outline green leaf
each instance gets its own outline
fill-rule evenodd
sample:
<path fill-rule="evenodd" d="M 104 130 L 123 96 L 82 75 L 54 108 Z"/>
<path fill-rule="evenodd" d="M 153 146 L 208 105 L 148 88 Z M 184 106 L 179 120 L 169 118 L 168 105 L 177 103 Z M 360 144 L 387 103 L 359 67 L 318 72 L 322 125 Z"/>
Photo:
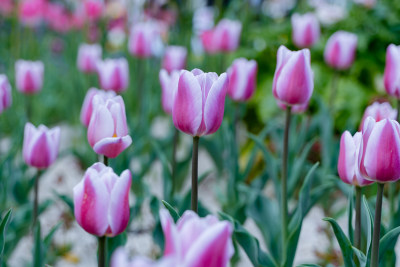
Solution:
<path fill-rule="evenodd" d="M 385 253 L 388 249 L 390 249 L 396 245 L 397 240 L 400 233 L 400 226 L 395 228 L 390 231 L 380 239 L 379 250 L 379 259 L 382 260 Z"/>
<path fill-rule="evenodd" d="M 366 255 L 361 251 L 355 247 L 353 246 L 352 248 L 354 253 L 358 259 L 360 266 L 361 267 L 366 267 L 367 265 L 368 260 Z"/>
<path fill-rule="evenodd" d="M 11 209 L 6 213 L 5 217 L 2 220 L 0 224 L 0 262 L 2 261 L 3 253 L 5 245 L 5 237 L 7 226 L 12 215 L 12 211 Z"/>
<path fill-rule="evenodd" d="M 365 216 L 368 218 L 364 218 L 362 217 L 362 224 L 365 225 L 363 222 L 366 222 L 366 226 L 367 232 L 366 234 L 367 238 L 367 242 L 366 253 L 368 263 L 370 260 L 370 255 L 371 251 L 370 251 L 372 244 L 373 224 L 373 219 L 372 214 L 369 207 L 368 202 L 365 196 L 364 194 L 363 199 L 362 211 L 362 216 Z"/>
<path fill-rule="evenodd" d="M 324 220 L 330 223 L 332 227 L 340 247 L 343 255 L 343 259 L 346 267 L 351 267 L 355 266 L 353 259 L 353 248 L 351 243 L 335 220 L 332 218 L 325 218 L 322 220 Z"/>
<path fill-rule="evenodd" d="M 176 223 L 177 221 L 180 217 L 180 216 L 177 210 L 174 208 L 167 202 L 163 200 L 162 201 L 162 202 L 166 209 L 167 209 L 174 220 Z"/>
<path fill-rule="evenodd" d="M 51 243 L 51 241 L 55 233 L 63 223 L 64 222 L 59 222 L 59 223 L 52 227 L 50 231 L 45 237 L 43 241 L 44 249 L 44 251 L 47 251 Z"/>

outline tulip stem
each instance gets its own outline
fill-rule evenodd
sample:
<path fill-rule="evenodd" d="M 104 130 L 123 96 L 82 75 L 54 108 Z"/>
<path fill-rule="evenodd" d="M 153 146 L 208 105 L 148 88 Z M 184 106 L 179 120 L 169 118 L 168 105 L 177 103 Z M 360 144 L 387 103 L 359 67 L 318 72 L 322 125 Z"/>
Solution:
<path fill-rule="evenodd" d="M 286 112 L 286 117 L 284 135 L 283 151 L 282 158 L 282 168 L 281 191 L 281 206 L 282 240 L 282 247 L 283 251 L 282 255 L 286 255 L 286 248 L 285 244 L 287 239 L 287 229 L 288 211 L 287 188 L 287 171 L 288 153 L 289 135 L 289 131 L 291 115 L 291 107 L 287 105 Z"/>
<path fill-rule="evenodd" d="M 107 251 L 106 236 L 103 236 L 98 238 L 98 267 L 104 267 L 108 265 L 106 265 L 107 257 Z"/>
<path fill-rule="evenodd" d="M 107 156 L 104 155 L 103 160 L 104 165 L 108 166 L 108 161 L 109 161 Z"/>
<path fill-rule="evenodd" d="M 356 196 L 356 204 L 355 209 L 356 213 L 355 224 L 355 247 L 359 249 L 361 249 L 361 202 L 362 192 L 362 188 L 358 186 L 355 186 Z"/>
<path fill-rule="evenodd" d="M 338 85 L 339 77 L 340 76 L 338 71 L 335 71 L 332 78 L 332 83 L 330 95 L 329 102 L 329 110 L 333 111 L 334 104 L 338 89 Z"/>
<path fill-rule="evenodd" d="M 37 173 L 34 178 L 34 194 L 33 211 L 33 218 L 32 216 L 33 228 L 36 224 L 36 223 L 38 215 L 38 198 L 39 184 L 39 180 L 41 173 L 40 169 L 39 171 L 38 169 Z"/>
<path fill-rule="evenodd" d="M 172 167 L 171 178 L 172 182 L 171 195 L 171 200 L 173 199 L 175 191 L 176 191 L 176 159 L 177 147 L 179 139 L 179 129 L 178 131 L 175 127 L 174 130 L 173 142 L 172 161 Z"/>
<path fill-rule="evenodd" d="M 192 182 L 191 203 L 191 208 L 194 212 L 198 213 L 198 150 L 199 136 L 194 136 L 193 139 L 192 163 Z"/>
<path fill-rule="evenodd" d="M 383 197 L 384 183 L 378 183 L 378 187 L 376 199 L 376 203 L 375 214 L 373 232 L 372 248 L 371 261 L 371 267 L 378 267 L 379 261 L 379 251 L 380 233 L 381 221 L 382 201 Z"/>

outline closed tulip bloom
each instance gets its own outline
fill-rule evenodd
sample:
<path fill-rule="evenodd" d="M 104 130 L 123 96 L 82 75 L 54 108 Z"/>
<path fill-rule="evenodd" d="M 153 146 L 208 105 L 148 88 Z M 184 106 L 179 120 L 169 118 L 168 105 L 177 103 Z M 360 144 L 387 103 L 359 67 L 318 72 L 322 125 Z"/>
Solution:
<path fill-rule="evenodd" d="M 168 46 L 165 50 L 164 59 L 163 57 L 162 67 L 169 72 L 171 72 L 174 70 L 181 70 L 185 68 L 186 66 L 187 50 L 185 47 L 179 46 Z"/>
<path fill-rule="evenodd" d="M 317 17 L 312 13 L 308 13 L 301 15 L 296 13 L 292 15 L 291 19 L 292 25 L 292 36 L 293 42 L 297 47 L 302 48 L 310 47 L 314 45 L 319 40 L 320 36 L 320 26 Z"/>
<path fill-rule="evenodd" d="M 201 36 L 202 41 L 205 51 L 209 53 L 222 52 L 231 52 L 237 49 L 239 44 L 242 26 L 240 21 L 231 20 L 227 19 L 222 19 L 216 26 L 216 27 L 210 30 L 203 32 Z"/>
<path fill-rule="evenodd" d="M 397 117 L 397 110 L 391 107 L 390 103 L 386 102 L 380 103 L 375 101 L 372 105 L 368 106 L 364 112 L 361 123 L 360 124 L 360 130 L 362 130 L 365 119 L 370 116 L 370 117 L 374 118 L 376 122 L 380 121 L 384 119 L 396 119 Z"/>
<path fill-rule="evenodd" d="M 227 70 L 229 81 L 227 92 L 230 98 L 236 101 L 246 101 L 252 97 L 255 91 L 256 87 L 257 64 L 255 60 L 248 60 L 244 58 L 238 58 L 233 62 L 231 67 Z"/>
<path fill-rule="evenodd" d="M 340 70 L 348 69 L 352 65 L 355 58 L 356 51 L 357 45 L 357 35 L 348 32 L 342 31 L 338 31 L 332 35 L 329 39 L 327 43 L 325 48 L 324 55 L 325 62 L 333 68 Z"/>
<path fill-rule="evenodd" d="M 130 213 L 129 206 L 129 192 L 131 184 L 131 174 L 129 170 L 125 170 L 119 177 L 113 172 L 112 168 L 106 166 L 102 163 L 96 163 L 88 168 L 84 175 L 83 179 L 73 188 L 74 198 L 74 214 L 79 225 L 86 231 L 91 234 L 98 236 L 108 236 L 113 237 L 123 232 L 128 225 Z"/>
<path fill-rule="evenodd" d="M 386 90 L 388 94 L 397 98 L 400 99 L 400 47 L 393 44 L 390 44 L 387 49 L 386 54 L 386 64 L 384 74 L 384 85 Z"/>
<path fill-rule="evenodd" d="M 58 154 L 60 141 L 60 128 L 56 127 L 52 129 L 48 129 L 45 125 L 41 125 L 37 128 L 29 122 L 25 126 L 24 132 L 23 149 L 23 157 L 25 162 L 29 165 L 36 168 L 40 169 L 44 169 L 49 167 L 56 159 Z"/>
<path fill-rule="evenodd" d="M 90 88 L 85 97 L 81 111 L 80 115 L 80 119 L 83 125 L 84 125 L 88 128 L 90 121 L 93 110 L 93 105 L 92 101 L 95 95 L 99 95 L 103 99 L 104 103 L 108 98 L 112 98 L 116 96 L 116 94 L 112 91 L 105 91 L 94 88 Z"/>
<path fill-rule="evenodd" d="M 11 86 L 8 80 L 6 75 L 2 74 L 0 74 L 0 114 L 6 109 L 11 106 L 12 102 L 12 99 Z"/>
<path fill-rule="evenodd" d="M 400 177 L 400 127 L 397 121 L 389 119 L 384 119 L 376 123 L 372 117 L 367 117 L 364 123 L 362 134 L 362 141 L 360 151 L 359 160 L 360 172 L 366 179 L 381 183 L 397 181 Z"/>
<path fill-rule="evenodd" d="M 310 57 L 310 51 L 307 49 L 303 49 L 299 51 L 290 51 L 284 46 L 280 46 L 277 55 L 277 65 L 274 76 L 273 83 L 273 94 L 276 99 L 289 106 L 300 105 L 304 105 L 309 102 L 312 94 L 314 85 L 313 78 L 313 72 L 311 68 Z"/>
<path fill-rule="evenodd" d="M 98 44 L 81 44 L 79 47 L 77 61 L 77 65 L 79 70 L 86 73 L 91 73 L 96 72 L 97 68 L 97 62 L 101 61 L 102 53 L 102 49 L 100 45 Z"/>
<path fill-rule="evenodd" d="M 103 61 L 99 61 L 97 64 L 97 70 L 99 78 L 99 82 L 101 87 L 101 89 L 115 91 L 113 92 L 119 93 L 124 91 L 127 89 L 129 81 L 129 76 L 128 63 L 125 58 L 120 58 L 118 59 L 107 59 Z"/>
<path fill-rule="evenodd" d="M 175 224 L 167 210 L 160 210 L 160 216 L 161 224 L 163 229 L 165 242 L 164 251 L 164 256 L 174 256 L 177 261 L 177 266 L 190 267 L 224 267 L 228 266 L 229 261 L 234 252 L 232 241 L 232 237 L 233 227 L 228 221 L 219 221 L 215 216 L 209 215 L 204 218 L 200 218 L 194 211 L 186 211 L 179 220 Z"/>
<path fill-rule="evenodd" d="M 367 180 L 361 174 L 359 169 L 358 160 L 359 155 L 362 136 L 362 132 L 358 132 L 352 137 L 349 131 L 345 131 L 342 135 L 340 143 L 340 147 L 338 163 L 338 170 L 339 176 L 343 182 L 353 185 L 360 186 L 365 186 L 374 182 Z"/>
<path fill-rule="evenodd" d="M 178 85 L 180 75 L 180 71 L 174 70 L 176 71 L 172 71 L 169 75 L 166 70 L 162 69 L 159 74 L 159 76 L 162 92 L 162 106 L 164 111 L 168 114 L 172 114 L 172 110 L 173 106 L 174 98 Z"/>
<path fill-rule="evenodd" d="M 161 40 L 160 31 L 156 23 L 151 21 L 147 22 L 140 22 L 134 25 L 131 31 L 128 45 L 128 49 L 131 54 L 137 57 L 142 58 L 146 58 L 150 57 L 154 55 L 158 45 Z"/>
<path fill-rule="evenodd" d="M 132 143 L 132 139 L 128 134 L 128 130 L 126 120 L 125 106 L 121 96 L 116 96 L 112 98 L 105 99 L 98 95 L 95 95 L 92 100 L 93 110 L 88 128 L 88 132 L 87 134 L 89 143 L 97 154 L 101 154 L 111 158 L 115 158 Z"/>
<path fill-rule="evenodd" d="M 224 111 L 224 105 L 228 82 L 226 72 L 219 76 L 215 73 L 205 73 L 199 69 L 195 69 L 190 72 L 185 70 L 181 72 L 175 97 L 172 112 L 173 120 L 175 127 L 181 131 L 193 136 L 199 136 L 211 134 L 218 130 L 222 122 Z"/>
<path fill-rule="evenodd" d="M 37 92 L 41 90 L 43 85 L 43 81 L 44 67 L 43 63 L 40 61 L 33 61 L 17 60 L 15 64 L 16 88 L 21 92 L 28 94 L 32 94 Z"/>

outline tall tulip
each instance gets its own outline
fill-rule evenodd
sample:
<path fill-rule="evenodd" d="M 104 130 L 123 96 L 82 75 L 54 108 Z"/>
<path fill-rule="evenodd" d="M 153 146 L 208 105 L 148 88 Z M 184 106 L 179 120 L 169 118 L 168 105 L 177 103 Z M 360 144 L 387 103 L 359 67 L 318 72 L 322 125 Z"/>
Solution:
<path fill-rule="evenodd" d="M 125 58 L 120 58 L 116 59 L 106 59 L 97 63 L 97 72 L 99 77 L 99 81 L 101 89 L 115 91 L 113 92 L 119 93 L 124 91 L 127 89 L 129 81 L 129 76 L 128 63 Z"/>
<path fill-rule="evenodd" d="M 179 46 L 168 46 L 165 50 L 164 59 L 163 57 L 162 67 L 169 72 L 171 72 L 174 70 L 181 70 L 185 68 L 186 66 L 187 50 L 185 47 Z"/>
<path fill-rule="evenodd" d="M 32 94 L 37 92 L 41 90 L 43 85 L 43 81 L 44 65 L 41 61 L 35 61 L 17 60 L 15 64 L 16 86 L 19 91 L 26 94 Z"/>
<path fill-rule="evenodd" d="M 357 45 L 357 35 L 349 32 L 342 31 L 338 31 L 332 35 L 329 39 L 327 43 L 325 48 L 324 55 L 325 62 L 333 68 L 338 70 L 342 70 L 347 69 L 352 65 L 355 58 L 356 51 Z"/>
<path fill-rule="evenodd" d="M 11 106 L 12 101 L 11 86 L 6 75 L 2 74 L 0 74 L 0 114 L 6 109 Z"/>
<path fill-rule="evenodd" d="M 96 72 L 97 68 L 97 64 L 101 59 L 102 53 L 102 49 L 100 45 L 98 44 L 81 44 L 79 47 L 78 52 L 77 63 L 78 69 L 85 73 L 91 73 Z"/>
<path fill-rule="evenodd" d="M 174 101 L 174 96 L 178 87 L 178 84 L 180 75 L 180 71 L 175 70 L 173 71 L 169 74 L 168 73 L 165 69 L 161 69 L 159 74 L 159 78 L 161 86 L 162 92 L 162 106 L 164 110 L 164 112 L 168 114 L 172 114 L 173 103 Z"/>
<path fill-rule="evenodd" d="M 128 134 L 128 129 L 126 121 L 125 105 L 121 96 L 116 96 L 112 98 L 105 99 L 98 95 L 95 95 L 92 100 L 93 110 L 88 128 L 88 132 L 87 134 L 89 143 L 97 154 L 103 155 L 109 158 L 115 158 L 132 143 L 132 139 Z"/>
<path fill-rule="evenodd" d="M 397 98 L 400 99 L 400 47 L 393 44 L 391 44 L 387 47 L 386 56 L 386 64 L 384 74 L 384 85 L 386 90 L 388 94 Z"/>
<path fill-rule="evenodd" d="M 90 121 L 93 110 L 93 99 L 95 95 L 99 95 L 103 99 L 105 103 L 106 99 L 115 97 L 117 95 L 112 91 L 105 91 L 94 88 L 90 88 L 85 97 L 82 107 L 80 115 L 80 119 L 83 125 L 87 127 L 89 126 Z"/>
<path fill-rule="evenodd" d="M 172 110 L 173 121 L 176 128 L 185 133 L 193 136 L 192 165 L 192 210 L 197 211 L 197 201 L 198 153 L 198 144 L 200 136 L 214 133 L 218 130 L 222 122 L 224 111 L 224 105 L 228 82 L 226 72 L 219 76 L 215 73 L 205 73 L 199 69 L 195 69 L 190 72 L 185 70 L 181 72 Z"/>
<path fill-rule="evenodd" d="M 244 58 L 239 58 L 234 60 L 231 67 L 227 70 L 229 81 L 227 92 L 230 98 L 236 101 L 246 101 L 252 97 L 256 88 L 257 62 L 254 60 L 248 60 Z"/>
<path fill-rule="evenodd" d="M 391 119 L 395 120 L 397 117 L 398 113 L 396 109 L 392 108 L 392 106 L 387 102 L 380 103 L 378 102 L 374 102 L 374 103 L 366 108 L 363 115 L 360 125 L 360 130 L 362 130 L 364 123 L 365 119 L 370 116 L 376 120 L 377 122 L 384 119 Z"/>
<path fill-rule="evenodd" d="M 317 17 L 312 13 L 308 13 L 301 15 L 296 13 L 291 16 L 292 30 L 292 38 L 293 42 L 297 47 L 301 48 L 310 47 L 314 45 L 319 40 L 320 36 L 320 26 Z"/>
<path fill-rule="evenodd" d="M 157 53 L 158 47 L 156 46 L 160 45 L 161 39 L 159 27 L 156 23 L 152 21 L 146 22 L 140 22 L 136 24 L 132 27 L 129 40 L 128 47 L 129 52 L 133 55 L 140 58 L 147 58 L 152 56 Z"/>

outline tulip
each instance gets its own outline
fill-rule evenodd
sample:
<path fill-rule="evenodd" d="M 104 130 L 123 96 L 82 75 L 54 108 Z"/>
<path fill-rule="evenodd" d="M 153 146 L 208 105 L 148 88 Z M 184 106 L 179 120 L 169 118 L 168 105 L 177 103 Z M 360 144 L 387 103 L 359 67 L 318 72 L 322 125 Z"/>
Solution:
<path fill-rule="evenodd" d="M 370 116 L 375 119 L 376 122 L 380 121 L 384 119 L 391 119 L 395 120 L 397 117 L 397 110 L 392 108 L 390 104 L 387 102 L 380 103 L 375 101 L 372 105 L 368 106 L 364 112 L 361 123 L 360 124 L 360 130 L 362 130 L 364 123 L 365 119 Z"/>
<path fill-rule="evenodd" d="M 278 100 L 289 106 L 298 105 L 303 105 L 308 103 L 312 94 L 314 85 L 313 80 L 313 74 L 310 61 L 310 52 L 307 48 L 299 51 L 291 51 L 283 46 L 279 47 L 277 57 L 277 65 L 273 81 L 273 95 Z"/>
<path fill-rule="evenodd" d="M 217 131 L 222 122 L 224 111 L 224 105 L 228 82 L 226 72 L 219 76 L 215 73 L 205 73 L 197 68 L 191 71 L 182 71 L 179 79 L 178 86 L 172 110 L 173 120 L 175 127 L 181 131 L 193 136 L 209 135 Z"/>
<path fill-rule="evenodd" d="M 174 96 L 178 87 L 179 78 L 180 76 L 180 72 L 176 70 L 171 72 L 171 74 L 167 74 L 169 73 L 164 69 L 162 69 L 159 74 L 159 78 L 161 86 L 162 92 L 162 106 L 164 110 L 167 114 L 172 114 L 173 103 L 174 101 Z"/>
<path fill-rule="evenodd" d="M 15 64 L 16 86 L 19 91 L 28 94 L 32 94 L 37 92 L 42 89 L 43 82 L 44 64 L 40 61 L 33 61 L 17 60 Z"/>
<path fill-rule="evenodd" d="M 101 0 L 85 0 L 84 3 L 84 8 L 86 16 L 89 20 L 95 20 L 99 19 L 102 15 L 103 9 L 103 1 Z"/>
<path fill-rule="evenodd" d="M 129 170 L 123 171 L 119 177 L 113 172 L 112 168 L 98 162 L 94 164 L 86 170 L 83 179 L 73 188 L 74 198 L 74 214 L 79 225 L 86 231 L 91 234 L 98 236 L 108 236 L 113 237 L 123 232 L 128 225 L 130 213 L 129 206 L 129 192 L 131 184 L 131 174 Z"/>
<path fill-rule="evenodd" d="M 147 58 L 152 56 L 157 53 L 158 47 L 161 41 L 160 31 L 157 24 L 154 22 L 151 21 L 147 22 L 140 22 L 133 26 L 131 32 L 128 45 L 129 52 L 133 55 L 140 58 Z"/>
<path fill-rule="evenodd" d="M 58 126 L 52 129 L 48 129 L 45 125 L 40 125 L 37 129 L 30 123 L 26 123 L 24 132 L 23 151 L 23 157 L 26 163 L 31 166 L 39 169 L 43 169 L 48 167 L 54 162 L 57 157 L 59 148 L 60 138 L 60 130 Z"/>
<path fill-rule="evenodd" d="M 55 3 L 50 3 L 47 3 L 45 17 L 46 21 L 52 30 L 62 33 L 69 31 L 72 27 L 70 20 L 70 15 L 68 10 L 61 4 Z"/>
<path fill-rule="evenodd" d="M 31 27 L 35 27 L 39 25 L 42 21 L 43 17 L 45 14 L 45 12 L 47 4 L 45 0 L 24 0 L 19 3 L 19 11 L 18 9 L 20 21 L 25 25 Z"/>
<path fill-rule="evenodd" d="M 87 127 L 89 126 L 90 121 L 93 110 L 93 105 L 92 101 L 95 95 L 99 95 L 103 99 L 104 103 L 108 98 L 112 98 L 116 96 L 116 94 L 112 91 L 105 91 L 94 88 L 90 88 L 85 97 L 81 111 L 80 115 L 81 123 Z"/>
<path fill-rule="evenodd" d="M 120 58 L 118 59 L 107 59 L 103 61 L 99 61 L 97 64 L 97 70 L 99 78 L 99 82 L 102 89 L 107 90 L 111 90 L 117 93 L 125 91 L 128 85 L 129 79 L 128 61 L 124 58 Z"/>
<path fill-rule="evenodd" d="M 227 70 L 229 81 L 227 92 L 230 97 L 235 101 L 246 101 L 252 97 L 254 93 L 256 86 L 257 64 L 255 60 L 248 60 L 244 58 L 238 58 L 233 62 L 231 67 Z"/>
<path fill-rule="evenodd" d="M 393 44 L 390 44 L 387 49 L 386 54 L 386 64 L 384 74 L 384 85 L 386 90 L 388 94 L 397 98 L 400 99 L 400 47 Z"/>
<path fill-rule="evenodd" d="M 105 99 L 98 95 L 95 95 L 92 100 L 93 110 L 88 128 L 88 132 L 87 134 L 89 143 L 97 154 L 101 154 L 111 158 L 115 158 L 132 143 L 132 139 L 128 134 L 128 130 L 126 120 L 125 106 L 121 96 L 116 96 L 112 98 Z"/>
<path fill-rule="evenodd" d="M 77 62 L 78 69 L 85 73 L 91 73 L 96 72 L 97 68 L 97 63 L 102 60 L 101 59 L 102 53 L 102 49 L 100 45 L 98 44 L 81 44 L 79 47 L 78 53 Z"/>
<path fill-rule="evenodd" d="M 204 48 L 208 53 L 225 52 L 231 52 L 236 50 L 239 44 L 242 26 L 240 22 L 232 20 L 226 19 L 222 19 L 216 26 L 216 27 L 210 30 L 204 31 L 201 36 L 202 42 Z"/>
<path fill-rule="evenodd" d="M 308 13 L 301 15 L 296 13 L 291 17 L 292 27 L 292 38 L 295 45 L 300 48 L 304 48 L 313 46 L 319 40 L 320 36 L 320 28 L 318 20 L 316 16 L 312 13 Z"/>
<path fill-rule="evenodd" d="M 168 46 L 165 51 L 164 58 L 163 57 L 162 67 L 169 72 L 171 72 L 174 70 L 181 70 L 185 68 L 186 64 L 187 50 L 185 47 L 179 46 Z"/>
<path fill-rule="evenodd" d="M 14 6 L 13 0 L 3 0 L 1 1 L 0 2 L 0 14 L 4 16 L 6 16 L 11 15 L 13 10 Z"/>
<path fill-rule="evenodd" d="M 325 48 L 324 55 L 325 62 L 333 68 L 340 70 L 348 69 L 352 64 L 355 58 L 356 49 L 357 45 L 357 35 L 348 32 L 342 31 L 338 31 L 332 35 L 329 39 L 327 43 Z"/>
<path fill-rule="evenodd" d="M 11 86 L 8 80 L 6 75 L 2 74 L 0 74 L 0 114 L 6 109 L 11 106 L 12 101 Z"/>

